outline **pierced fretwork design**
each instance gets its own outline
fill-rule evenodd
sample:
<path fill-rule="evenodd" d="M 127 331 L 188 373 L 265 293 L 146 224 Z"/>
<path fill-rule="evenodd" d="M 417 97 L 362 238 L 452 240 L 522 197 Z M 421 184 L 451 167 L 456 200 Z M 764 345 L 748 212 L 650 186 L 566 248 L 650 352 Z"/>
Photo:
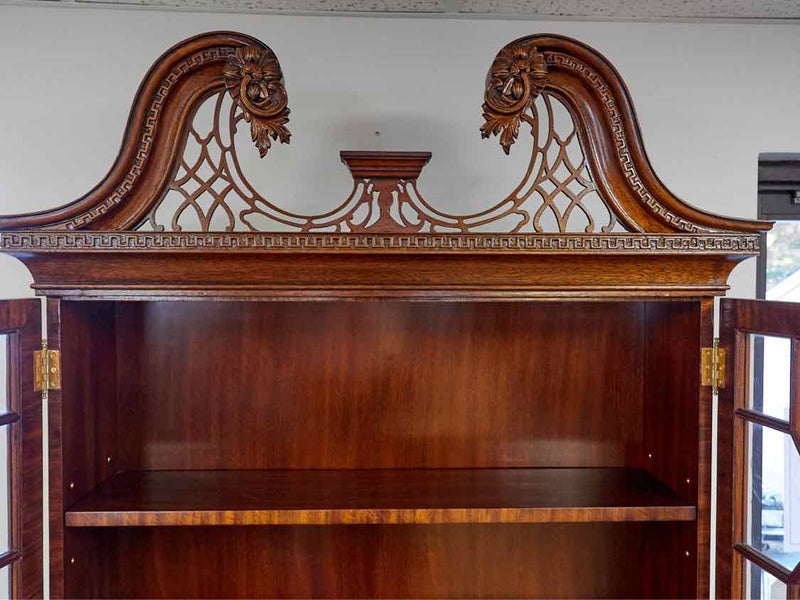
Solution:
<path fill-rule="evenodd" d="M 221 92 L 209 98 L 200 106 L 187 132 L 182 152 L 163 197 L 156 203 L 138 229 L 159 231 L 254 231 L 275 230 L 309 232 L 439 233 L 448 232 L 560 233 L 577 232 L 595 233 L 625 230 L 600 195 L 594 183 L 572 114 L 558 98 L 544 90 L 520 118 L 531 128 L 532 146 L 531 159 L 523 179 L 510 195 L 486 210 L 468 215 L 447 214 L 434 208 L 419 193 L 416 177 L 424 162 L 417 166 L 415 173 L 393 178 L 354 176 L 354 187 L 350 196 L 333 211 L 316 215 L 299 215 L 282 209 L 256 192 L 241 170 L 235 143 L 237 129 L 245 118 L 240 106 Z"/>
<path fill-rule="evenodd" d="M 524 231 L 529 222 L 536 233 L 555 232 L 561 233 L 582 231 L 588 233 L 608 232 L 616 230 L 625 230 L 617 219 L 615 214 L 601 197 L 592 177 L 573 116 L 566 106 L 553 95 L 543 91 L 520 119 L 530 125 L 533 138 L 532 154 L 528 169 L 522 181 L 506 199 L 522 218 L 515 231 Z"/>

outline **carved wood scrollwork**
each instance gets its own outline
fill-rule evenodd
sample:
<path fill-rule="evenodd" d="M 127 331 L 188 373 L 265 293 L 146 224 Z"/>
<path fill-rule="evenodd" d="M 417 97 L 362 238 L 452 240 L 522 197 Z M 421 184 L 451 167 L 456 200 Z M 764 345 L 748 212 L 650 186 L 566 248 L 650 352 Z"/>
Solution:
<path fill-rule="evenodd" d="M 526 113 L 531 109 L 536 98 L 546 85 L 548 72 L 544 55 L 538 52 L 535 43 L 527 40 L 504 47 L 495 59 L 488 74 L 483 109 L 484 124 L 481 128 L 482 138 L 500 134 L 500 144 L 507 155 L 518 136 L 521 119 L 525 119 L 533 126 L 533 120 Z"/>
<path fill-rule="evenodd" d="M 244 118 L 251 126 L 251 137 L 263 159 L 271 145 L 270 137 L 283 143 L 289 143 L 291 135 L 286 125 L 290 111 L 288 107 L 288 98 L 284 85 L 282 72 L 277 59 L 272 51 L 254 46 L 235 49 L 229 57 L 224 68 L 225 82 L 229 92 L 237 105 L 241 108 Z"/>
<path fill-rule="evenodd" d="M 35 229 L 121 231 L 275 231 L 395 234 L 528 234 L 550 233 L 611 234 L 623 231 L 652 234 L 758 232 L 768 227 L 760 223 L 723 218 L 697 210 L 674 196 L 655 175 L 644 150 L 632 103 L 621 77 L 604 57 L 578 41 L 554 35 L 527 36 L 502 48 L 491 65 L 484 91 L 482 137 L 498 136 L 504 153 L 523 140 L 519 134 L 523 127 L 530 129 L 531 158 L 519 184 L 508 194 L 476 214 L 455 214 L 438 210 L 421 196 L 416 181 L 423 162 L 411 176 L 400 163 L 417 160 L 411 153 L 389 158 L 394 170 L 358 174 L 349 161 L 355 184 L 351 195 L 325 214 L 305 215 L 289 212 L 259 194 L 243 175 L 234 136 L 242 120 L 249 125 L 251 137 L 262 158 L 269 152 L 273 141 L 290 141 L 288 97 L 280 64 L 272 50 L 252 37 L 230 32 L 214 32 L 186 40 L 163 54 L 144 79 L 134 103 L 120 154 L 106 178 L 84 197 L 53 211 L 0 218 L 0 230 Z M 202 130 L 193 121 L 203 103 L 212 104 L 214 117 L 210 130 Z M 197 149 L 197 155 L 187 155 L 189 146 Z M 388 158 L 372 155 L 373 162 Z"/>
<path fill-rule="evenodd" d="M 314 215 L 304 215 L 286 211 L 257 192 L 242 170 L 235 140 L 239 124 L 247 118 L 244 107 L 238 102 L 229 103 L 222 91 L 205 102 L 213 107 L 213 122 L 209 128 L 197 123 L 197 114 L 188 128 L 182 154 L 164 193 L 139 228 L 155 231 L 267 231 L 270 227 L 305 232 L 396 233 L 465 233 L 490 230 L 513 233 L 575 232 L 595 233 L 625 230 L 600 196 L 589 169 L 571 113 L 561 101 L 546 92 L 538 96 L 522 118 L 532 123 L 542 121 L 532 132 L 532 152 L 530 165 L 522 180 L 511 194 L 486 210 L 468 215 L 440 212 L 424 199 L 418 188 L 417 179 L 431 153 L 409 152 L 342 152 L 342 159 L 351 170 L 354 180 L 352 194 L 331 212 Z M 212 113 L 203 106 L 203 114 Z"/>

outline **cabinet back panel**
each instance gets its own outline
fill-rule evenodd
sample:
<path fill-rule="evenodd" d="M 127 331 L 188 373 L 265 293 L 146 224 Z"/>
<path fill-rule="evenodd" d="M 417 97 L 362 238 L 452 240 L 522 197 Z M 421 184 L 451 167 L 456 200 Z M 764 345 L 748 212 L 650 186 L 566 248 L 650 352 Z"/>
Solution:
<path fill-rule="evenodd" d="M 61 302 L 60 309 L 62 367 L 62 393 L 49 401 L 50 457 L 58 457 L 63 450 L 62 481 L 52 482 L 57 489 L 63 489 L 63 506 L 69 506 L 116 470 L 118 452 L 116 419 L 117 411 L 114 397 L 116 384 L 115 365 L 115 304 L 110 302 Z"/>
<path fill-rule="evenodd" d="M 558 303 L 136 302 L 117 305 L 118 417 L 122 467 L 156 469 L 497 467 L 532 466 L 622 466 L 636 462 L 641 451 L 644 320 L 643 303 Z"/>
<path fill-rule="evenodd" d="M 69 531 L 81 547 L 103 548 L 103 560 L 76 565 L 68 595 L 81 597 L 168 598 L 419 598 L 543 597 L 550 598 L 663 598 L 693 597 L 694 560 L 685 556 L 680 542 L 690 523 L 583 524 L 380 526 L 161 528 L 128 528 Z"/>

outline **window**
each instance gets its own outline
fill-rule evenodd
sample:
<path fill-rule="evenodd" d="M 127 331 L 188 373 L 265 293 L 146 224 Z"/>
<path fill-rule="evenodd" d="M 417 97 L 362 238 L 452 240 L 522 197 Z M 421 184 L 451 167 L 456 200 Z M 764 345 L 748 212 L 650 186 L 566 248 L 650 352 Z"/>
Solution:
<path fill-rule="evenodd" d="M 800 154 L 760 154 L 759 159 L 758 180 L 758 218 L 775 221 L 775 227 L 766 235 L 759 260 L 757 290 L 757 297 L 771 300 L 800 302 Z"/>
<path fill-rule="evenodd" d="M 750 476 L 749 543 L 766 556 L 790 570 L 800 561 L 800 495 L 794 490 L 800 483 L 800 457 L 788 437 L 772 430 L 753 427 L 750 434 L 751 453 Z M 775 221 L 775 226 L 765 237 L 758 265 L 757 296 L 763 299 L 786 302 L 800 302 L 800 154 L 763 154 L 759 156 L 758 183 L 758 219 Z M 750 393 L 751 409 L 775 418 L 788 421 L 790 345 L 788 339 L 754 335 L 751 341 L 752 379 Z M 786 597 L 785 587 L 753 563 L 748 574 L 750 598 L 773 600 Z"/>

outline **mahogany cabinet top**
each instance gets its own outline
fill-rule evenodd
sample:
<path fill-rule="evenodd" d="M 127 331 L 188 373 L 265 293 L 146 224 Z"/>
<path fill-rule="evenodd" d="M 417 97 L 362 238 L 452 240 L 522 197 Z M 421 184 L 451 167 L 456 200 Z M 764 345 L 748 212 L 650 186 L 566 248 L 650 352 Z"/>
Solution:
<path fill-rule="evenodd" d="M 290 143 L 289 96 L 276 54 L 259 40 L 239 33 L 213 31 L 178 43 L 155 62 L 140 85 L 127 124 L 120 152 L 107 176 L 83 197 L 53 210 L 0 218 L 0 249 L 25 261 L 40 293 L 71 295 L 140 294 L 271 294 L 281 290 L 466 290 L 534 294 L 561 293 L 623 295 L 702 295 L 723 293 L 729 270 L 741 259 L 758 253 L 760 234 L 770 224 L 721 217 L 698 210 L 673 195 L 657 177 L 648 160 L 628 90 L 614 67 L 600 54 L 576 40 L 547 34 L 524 37 L 502 47 L 488 71 L 484 93 L 482 137 L 497 136 L 505 153 L 529 146 L 530 162 L 514 191 L 476 214 L 450 214 L 425 201 L 416 182 L 431 154 L 423 152 L 341 152 L 355 182 L 349 196 L 322 215 L 296 215 L 257 193 L 242 172 L 235 142 L 236 131 L 245 125 L 262 158 L 273 152 L 272 142 Z M 199 108 L 212 116 L 209 123 L 198 120 Z"/>

